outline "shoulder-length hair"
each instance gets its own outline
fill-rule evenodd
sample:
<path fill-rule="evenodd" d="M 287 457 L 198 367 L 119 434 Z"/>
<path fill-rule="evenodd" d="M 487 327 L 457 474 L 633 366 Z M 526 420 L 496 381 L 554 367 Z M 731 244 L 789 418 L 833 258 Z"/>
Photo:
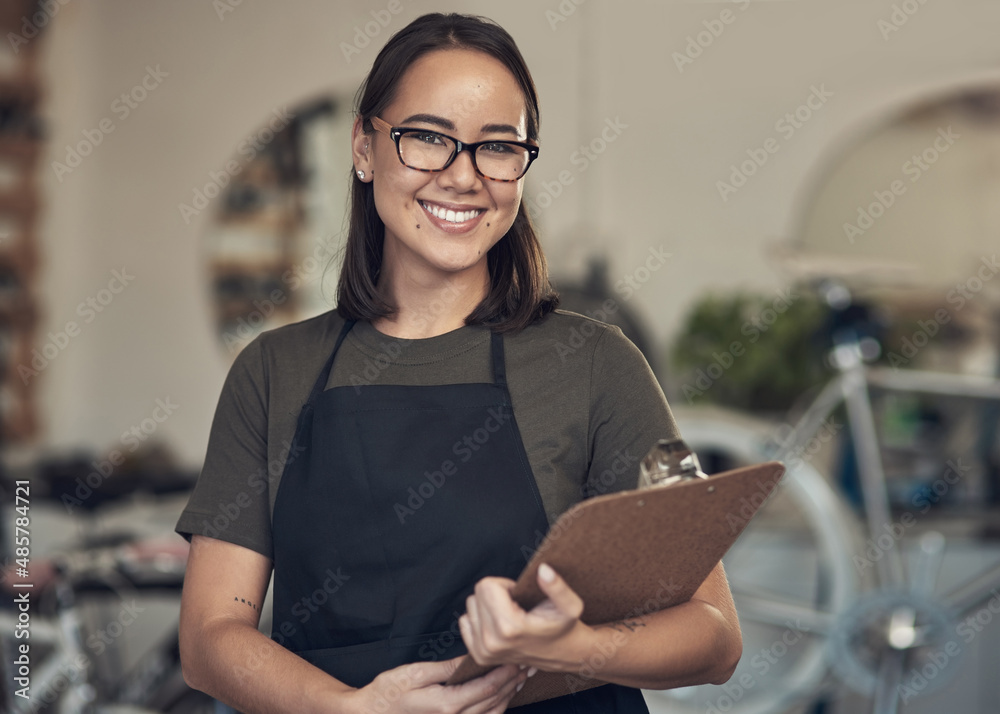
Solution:
<path fill-rule="evenodd" d="M 485 18 L 459 14 L 428 14 L 419 17 L 392 37 L 378 55 L 356 98 L 356 110 L 366 134 L 372 133 L 371 117 L 380 115 L 394 99 L 402 76 L 417 59 L 435 50 L 466 49 L 483 52 L 502 62 L 516 79 L 524 96 L 527 113 L 527 139 L 537 142 L 539 127 L 539 110 L 536 90 L 527 66 L 512 37 L 500 26 Z M 550 285 L 546 261 L 523 200 L 512 226 L 487 254 L 490 287 L 486 296 L 464 321 L 469 325 L 487 325 L 499 332 L 517 331 L 557 308 L 559 298 Z M 394 314 L 396 309 L 377 288 L 382 259 L 385 227 L 376 210 L 372 183 L 361 182 L 352 170 L 348 235 L 338 289 L 338 311 L 344 318 L 369 321 Z"/>

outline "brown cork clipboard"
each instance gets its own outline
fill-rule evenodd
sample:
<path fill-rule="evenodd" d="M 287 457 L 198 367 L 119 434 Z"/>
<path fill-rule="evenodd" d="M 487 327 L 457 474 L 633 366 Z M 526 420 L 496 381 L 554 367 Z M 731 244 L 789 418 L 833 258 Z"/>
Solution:
<path fill-rule="evenodd" d="M 584 600 L 583 623 L 597 625 L 635 617 L 686 602 L 718 564 L 778 482 L 785 470 L 780 462 L 767 462 L 665 487 L 624 492 L 592 498 L 574 506 L 558 519 L 519 577 L 511 593 L 514 601 L 527 611 L 546 598 L 537 585 L 537 568 L 543 562 L 550 564 Z M 511 708 L 603 685 L 598 669 L 595 675 L 538 672 L 509 703 Z M 490 671 L 494 666 L 482 666 L 466 655 L 446 684 L 459 684 Z"/>

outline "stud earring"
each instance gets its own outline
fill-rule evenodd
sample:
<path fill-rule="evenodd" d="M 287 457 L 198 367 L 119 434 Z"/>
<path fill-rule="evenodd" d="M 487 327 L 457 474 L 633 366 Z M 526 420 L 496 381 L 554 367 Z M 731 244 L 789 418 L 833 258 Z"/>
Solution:
<path fill-rule="evenodd" d="M 364 180 L 365 176 L 365 172 L 361 170 L 357 170 L 357 175 L 359 179 Z"/>

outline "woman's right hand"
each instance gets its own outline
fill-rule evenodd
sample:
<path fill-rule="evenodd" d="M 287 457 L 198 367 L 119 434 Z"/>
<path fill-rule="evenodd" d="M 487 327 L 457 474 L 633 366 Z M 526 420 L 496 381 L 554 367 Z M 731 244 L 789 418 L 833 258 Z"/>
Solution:
<path fill-rule="evenodd" d="M 383 714 L 499 714 L 505 711 L 508 704 L 527 677 L 527 672 L 514 665 L 500 666 L 486 674 L 459 685 L 443 685 L 464 657 L 458 657 L 444 662 L 422 662 L 403 665 L 380 674 L 368 685 L 353 692 L 352 711 Z"/>

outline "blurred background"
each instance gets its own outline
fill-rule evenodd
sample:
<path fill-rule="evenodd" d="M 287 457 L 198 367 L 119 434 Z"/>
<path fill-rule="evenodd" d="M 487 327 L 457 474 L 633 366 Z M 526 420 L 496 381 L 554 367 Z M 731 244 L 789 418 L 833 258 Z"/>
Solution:
<path fill-rule="evenodd" d="M 256 333 L 331 309 L 344 221 L 354 92 L 386 38 L 425 11 L 487 14 L 512 33 L 525 56 L 541 95 L 543 154 L 526 179 L 524 199 L 537 225 L 564 307 L 619 324 L 648 356 L 688 438 L 711 470 L 777 457 L 791 465 L 786 482 L 727 559 L 745 628 L 745 661 L 730 684 L 648 695 L 654 711 L 1000 712 L 1000 576 L 1000 386 L 1000 85 L 1000 4 L 986 0 L 656 2 L 585 0 L 531 2 L 178 0 L 168 3 L 115 0 L 4 0 L 0 20 L 0 422 L 4 498 L 2 555 L 16 566 L 16 518 L 30 518 L 31 573 L 50 582 L 51 597 L 38 599 L 37 623 L 75 622 L 76 650 L 54 633 L 45 648 L 53 669 L 35 665 L 35 692 L 74 712 L 101 701 L 132 702 L 135 711 L 210 711 L 215 706 L 185 692 L 176 672 L 175 624 L 185 545 L 171 530 L 200 467 L 218 394 L 233 357 Z M 42 557 L 71 553 L 43 570 Z"/>

